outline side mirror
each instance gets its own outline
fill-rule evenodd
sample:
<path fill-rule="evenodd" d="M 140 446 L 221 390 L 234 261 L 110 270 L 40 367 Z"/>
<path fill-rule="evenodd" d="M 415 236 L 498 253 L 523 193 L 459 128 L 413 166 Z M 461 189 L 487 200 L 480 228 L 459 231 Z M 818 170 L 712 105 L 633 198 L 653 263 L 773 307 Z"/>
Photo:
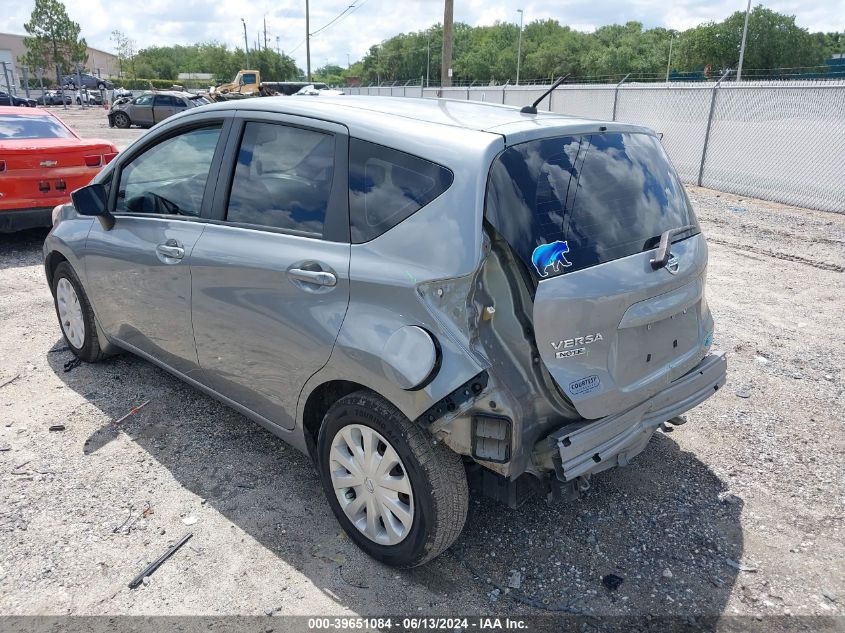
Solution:
<path fill-rule="evenodd" d="M 115 223 L 115 218 L 108 210 L 108 197 L 104 185 L 98 183 L 86 186 L 72 192 L 71 196 L 73 204 L 77 212 L 81 215 L 90 216 L 94 216 L 98 218 L 104 230 L 111 230 Z"/>

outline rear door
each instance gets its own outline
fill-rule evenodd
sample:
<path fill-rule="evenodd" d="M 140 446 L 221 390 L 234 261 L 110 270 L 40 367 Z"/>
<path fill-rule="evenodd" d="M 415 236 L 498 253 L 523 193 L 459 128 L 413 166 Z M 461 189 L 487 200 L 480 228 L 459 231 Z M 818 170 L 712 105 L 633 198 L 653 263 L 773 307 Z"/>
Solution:
<path fill-rule="evenodd" d="M 177 107 L 177 99 L 171 95 L 156 95 L 154 100 L 153 109 L 153 121 L 157 123 L 162 121 L 178 112 Z M 184 103 L 182 103 L 182 108 L 184 108 Z"/>
<path fill-rule="evenodd" d="M 293 429 L 298 396 L 307 379 L 327 362 L 349 304 L 349 245 L 347 155 L 348 141 L 346 128 L 332 123 L 276 114 L 244 113 L 242 124 L 227 155 L 228 178 L 221 177 L 215 202 L 215 221 L 208 224 L 192 253 L 192 316 L 199 361 L 206 384 L 278 426 Z"/>
<path fill-rule="evenodd" d="M 545 366 L 582 416 L 592 419 L 620 412 L 649 398 L 699 362 L 709 347 L 713 323 L 703 297 L 707 249 L 686 195 L 656 136 L 643 133 L 607 133 L 542 139 L 510 147 L 498 157 L 491 170 L 487 202 L 487 218 L 510 244 L 534 285 L 533 324 L 536 344 Z M 650 264 L 663 232 L 686 226 L 693 226 L 671 237 L 671 259 L 668 265 L 655 267 Z"/>
<path fill-rule="evenodd" d="M 116 219 L 113 229 L 105 230 L 97 221 L 93 224 L 86 243 L 86 287 L 99 322 L 109 336 L 187 375 L 195 375 L 197 363 L 190 312 L 191 284 L 190 264 L 192 251 L 203 231 L 210 206 L 230 119 L 221 114 L 213 118 L 201 117 L 155 135 L 120 161 L 110 181 L 110 204 Z"/>

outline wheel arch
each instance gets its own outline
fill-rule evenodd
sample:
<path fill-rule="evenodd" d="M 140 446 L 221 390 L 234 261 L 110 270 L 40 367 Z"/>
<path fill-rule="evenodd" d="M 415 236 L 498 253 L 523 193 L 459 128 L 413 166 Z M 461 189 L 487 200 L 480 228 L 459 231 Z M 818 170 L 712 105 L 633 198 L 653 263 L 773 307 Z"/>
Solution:
<path fill-rule="evenodd" d="M 317 457 L 317 439 L 322 422 L 330 407 L 341 398 L 354 392 L 361 391 L 377 392 L 370 388 L 357 382 L 345 380 L 330 380 L 320 384 L 310 391 L 303 406 L 301 415 L 302 427 L 306 446 L 309 455 L 316 464 Z"/>
<path fill-rule="evenodd" d="M 68 262 L 68 259 L 60 252 L 56 250 L 52 250 L 47 256 L 45 260 L 45 270 L 49 287 L 52 289 L 53 285 L 53 280 L 56 268 L 63 262 Z"/>

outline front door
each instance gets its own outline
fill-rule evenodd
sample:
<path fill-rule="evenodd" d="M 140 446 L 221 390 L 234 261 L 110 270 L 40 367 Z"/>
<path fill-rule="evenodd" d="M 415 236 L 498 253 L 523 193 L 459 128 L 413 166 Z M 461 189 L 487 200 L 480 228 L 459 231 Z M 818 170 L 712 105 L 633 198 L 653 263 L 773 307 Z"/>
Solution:
<path fill-rule="evenodd" d="M 190 316 L 191 283 L 190 272 L 191 253 L 205 226 L 201 218 L 204 204 L 209 207 L 215 179 L 215 157 L 225 128 L 221 121 L 211 121 L 203 125 L 155 139 L 117 167 L 110 185 L 115 224 L 110 231 L 95 222 L 87 240 L 86 254 L 87 289 L 92 300 L 97 318 L 109 337 L 155 358 L 182 373 L 189 374 L 198 368 Z"/>
<path fill-rule="evenodd" d="M 278 426 L 293 428 L 298 396 L 307 379 L 327 362 L 347 309 L 349 297 L 349 260 L 346 155 L 348 142 L 344 127 L 323 123 L 279 123 L 280 114 L 264 120 L 257 113 L 244 123 L 239 147 L 233 146 L 228 165 L 234 175 L 224 188 L 222 176 L 215 203 L 218 221 L 207 226 L 192 253 L 192 314 L 199 361 L 206 384 Z"/>
<path fill-rule="evenodd" d="M 151 126 L 154 124 L 153 111 L 153 94 L 142 95 L 133 100 L 130 110 L 130 118 L 134 124 L 142 126 Z"/>

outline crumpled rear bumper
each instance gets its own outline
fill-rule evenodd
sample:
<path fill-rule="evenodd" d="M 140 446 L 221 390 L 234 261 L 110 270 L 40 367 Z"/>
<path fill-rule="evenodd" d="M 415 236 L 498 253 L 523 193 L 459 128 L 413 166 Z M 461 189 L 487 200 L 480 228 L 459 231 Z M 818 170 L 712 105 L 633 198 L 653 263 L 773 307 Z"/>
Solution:
<path fill-rule="evenodd" d="M 669 385 L 666 389 L 634 408 L 622 413 L 591 422 L 568 425 L 545 438 L 554 449 L 542 457 L 550 457 L 558 479 L 562 481 L 571 481 L 578 477 L 598 472 L 616 466 L 623 466 L 644 449 L 654 432 L 660 424 L 684 413 L 704 401 L 726 383 L 727 360 L 723 352 L 710 353 L 692 370 Z"/>

